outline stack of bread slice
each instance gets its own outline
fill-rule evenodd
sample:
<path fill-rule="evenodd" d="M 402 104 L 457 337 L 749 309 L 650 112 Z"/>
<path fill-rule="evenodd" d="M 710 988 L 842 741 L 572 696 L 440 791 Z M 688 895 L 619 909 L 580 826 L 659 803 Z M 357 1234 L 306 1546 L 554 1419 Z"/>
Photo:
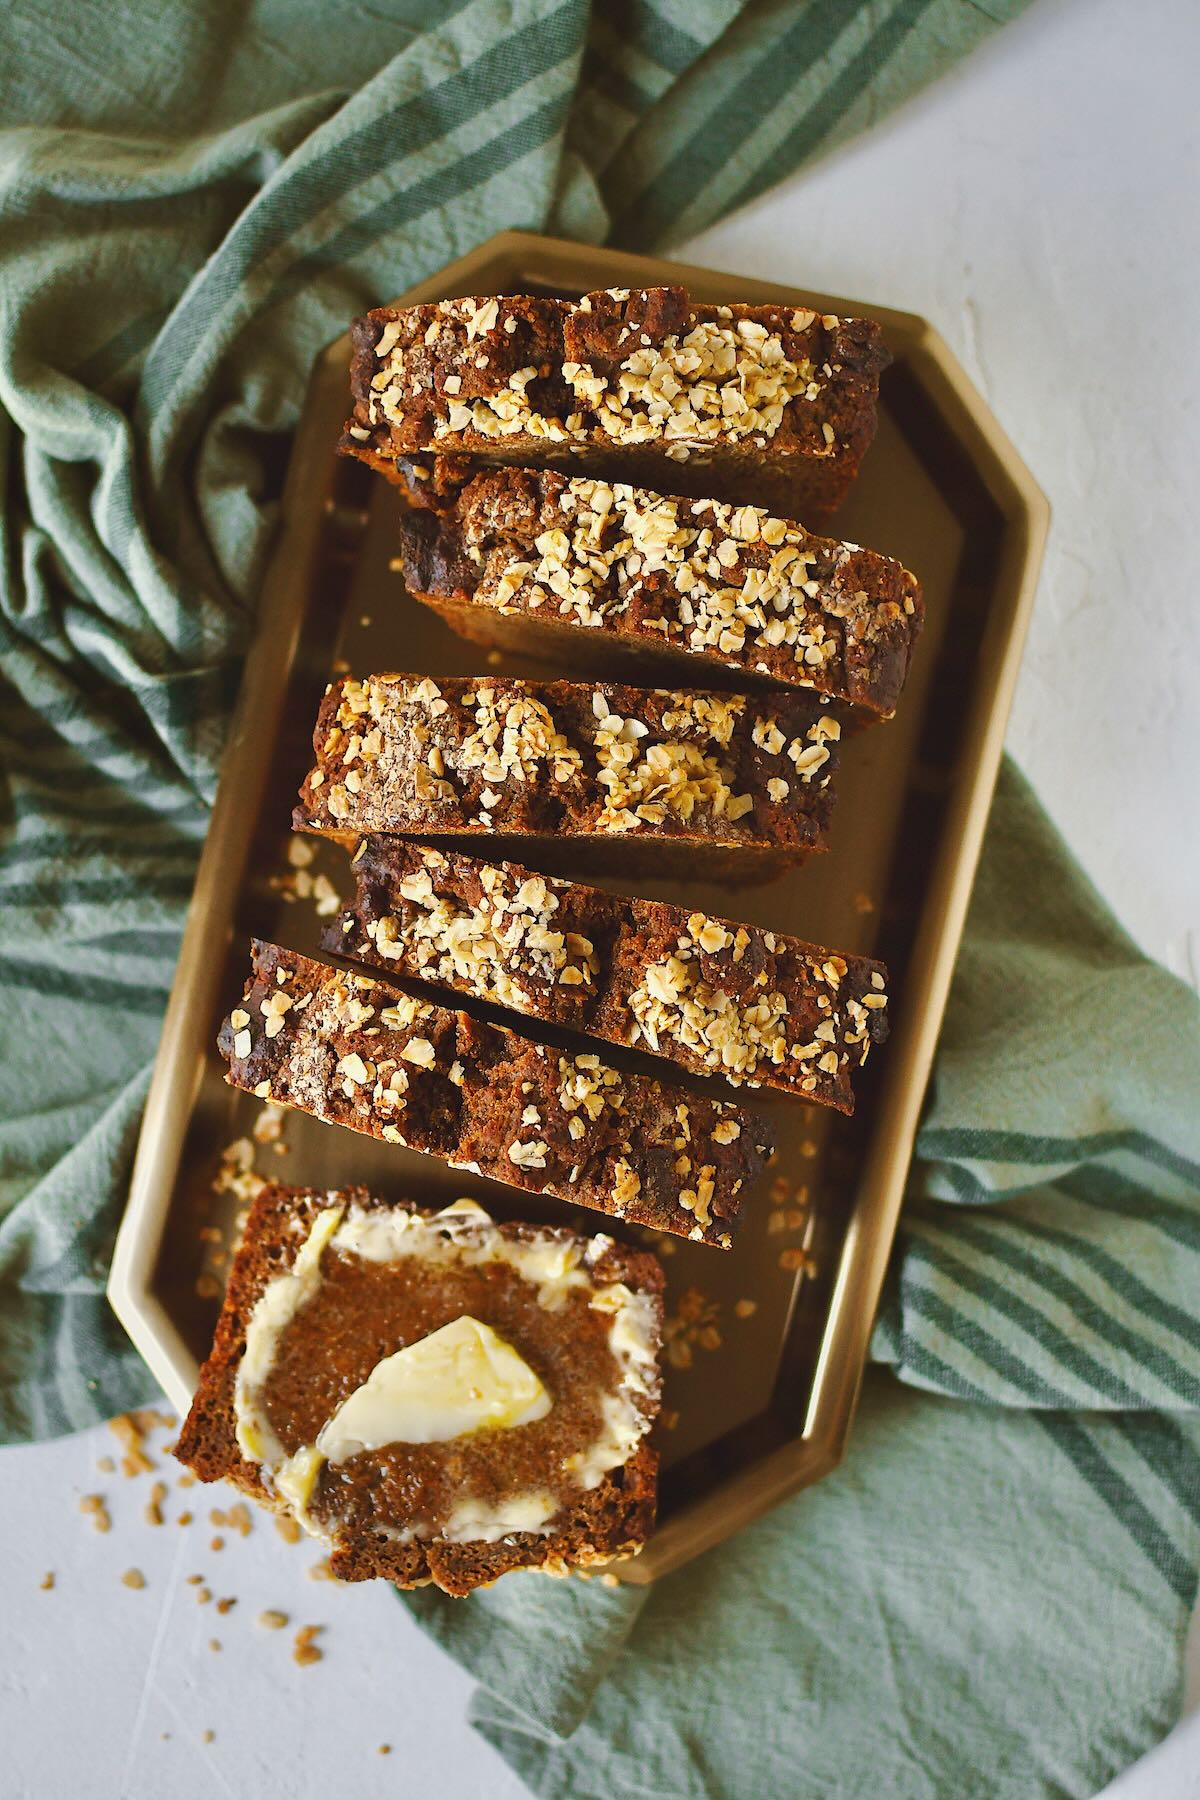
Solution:
<path fill-rule="evenodd" d="M 491 295 L 372 312 L 353 327 L 353 410 L 339 447 L 394 482 L 404 501 L 393 562 L 407 592 L 473 644 L 564 668 L 566 679 L 359 669 L 326 689 L 293 825 L 350 850 L 357 892 L 321 941 L 333 964 L 256 941 L 246 987 L 219 1039 L 234 1087 L 521 1189 L 726 1250 L 773 1145 L 770 1125 L 727 1093 L 758 1089 L 851 1113 L 854 1075 L 887 1032 L 887 973 L 881 963 L 715 913 L 588 885 L 593 875 L 624 885 L 697 874 L 730 887 L 766 880 L 825 848 L 842 736 L 894 713 L 923 624 L 918 580 L 891 557 L 817 533 L 849 489 L 874 432 L 879 375 L 889 359 L 875 323 L 788 306 L 709 306 L 667 287 L 597 292 L 576 300 Z M 658 1345 L 657 1279 L 616 1251 L 612 1326 L 609 1410 L 637 1426 L 601 1439 L 605 1503 L 539 1514 L 527 1482 L 460 1516 L 388 1513 L 358 1493 L 333 1505 L 324 1481 L 343 1408 L 303 1442 L 280 1445 L 233 1405 L 246 1384 L 245 1319 L 228 1320 L 184 1446 L 199 1472 L 230 1474 L 329 1535 L 347 1573 L 436 1580 L 458 1593 L 512 1566 L 586 1561 L 644 1538 L 653 1508 L 653 1455 L 642 1441 L 657 1402 L 657 1377 L 641 1376 L 637 1406 L 619 1399 L 618 1364 L 638 1312 L 650 1367 Z M 340 1317 L 335 1280 L 375 1254 L 404 1277 L 370 1286 L 373 1342 L 388 1339 L 386 1291 L 397 1296 L 393 1335 L 408 1343 L 423 1324 L 444 1354 L 509 1372 L 494 1418 L 529 1431 L 539 1380 L 505 1360 L 524 1344 L 519 1309 L 465 1273 L 454 1281 L 511 1334 L 496 1350 L 451 1319 L 440 1342 L 438 1272 L 449 1257 L 518 1266 L 538 1308 L 563 1304 L 550 1270 L 604 1263 L 604 1250 L 545 1249 L 535 1266 L 491 1226 L 434 1225 L 413 1209 L 383 1228 L 377 1200 L 272 1191 L 255 1247 L 233 1279 L 243 1304 L 291 1318 L 300 1285 Z M 413 1420 L 414 1363 L 395 1369 L 369 1361 L 355 1415 Z M 377 1490 L 385 1436 L 342 1466 L 340 1494 L 365 1456 L 364 1493 Z M 454 1442 L 476 1429 L 438 1387 Z M 476 1554 L 498 1529 L 503 1555 Z M 638 1504 L 619 1501 L 622 1468 Z M 406 1256 L 418 1234 L 429 1266 Z M 347 1206 L 365 1221 L 347 1236 Z"/>

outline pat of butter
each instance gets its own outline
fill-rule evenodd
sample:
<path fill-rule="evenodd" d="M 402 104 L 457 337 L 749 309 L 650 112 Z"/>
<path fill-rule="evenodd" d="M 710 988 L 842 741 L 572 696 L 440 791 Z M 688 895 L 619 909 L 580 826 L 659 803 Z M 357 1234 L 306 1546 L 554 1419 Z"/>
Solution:
<path fill-rule="evenodd" d="M 286 1503 L 298 1521 L 308 1530 L 316 1531 L 308 1516 L 309 1503 L 324 1462 L 320 1452 L 312 1446 L 305 1446 L 282 1462 L 274 1471 L 274 1486 L 277 1493 Z"/>
<path fill-rule="evenodd" d="M 551 1398 L 532 1367 L 489 1326 L 465 1314 L 413 1344 L 380 1361 L 363 1384 L 350 1395 L 320 1430 L 316 1446 L 326 1460 L 335 1465 L 360 1452 L 378 1450 L 390 1444 L 444 1442 L 485 1429 L 512 1428 L 540 1419 L 550 1410 Z"/>

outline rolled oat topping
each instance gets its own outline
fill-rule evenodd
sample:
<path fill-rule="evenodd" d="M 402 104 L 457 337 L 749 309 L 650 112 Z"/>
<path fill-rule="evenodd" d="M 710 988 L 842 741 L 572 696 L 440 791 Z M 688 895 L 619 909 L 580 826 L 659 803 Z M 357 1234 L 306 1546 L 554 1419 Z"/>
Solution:
<path fill-rule="evenodd" d="M 297 826 L 346 833 L 376 830 L 457 833 L 467 830 L 551 834 L 697 836 L 718 844 L 807 848 L 818 843 L 828 812 L 833 746 L 841 735 L 839 721 L 822 701 L 800 692 L 757 702 L 744 695 L 579 683 L 373 675 L 360 682 L 349 678 L 327 690 L 314 740 L 319 763 L 302 788 Z"/>
<path fill-rule="evenodd" d="M 775 438 L 797 402 L 813 408 L 842 373 L 845 355 L 875 375 L 882 360 L 871 326 L 802 308 L 690 306 L 681 289 L 609 290 L 571 303 L 467 297 L 392 315 L 382 313 L 352 435 L 365 442 L 378 425 L 405 427 L 413 393 L 429 388 L 438 400 L 435 440 L 472 432 L 493 440 L 521 434 L 558 442 L 596 433 L 622 445 L 656 442 L 683 447 L 750 441 L 763 446 Z M 831 426 L 819 444 L 831 450 L 837 441 Z M 525 348 L 534 360 L 519 361 Z"/>
<path fill-rule="evenodd" d="M 851 1076 L 886 1033 L 886 987 L 882 966 L 784 936 L 659 903 L 619 897 L 507 863 L 495 864 L 381 837 L 364 839 L 354 856 L 358 897 L 323 940 L 330 950 L 627 1046 L 649 1049 L 699 1073 L 719 1074 L 735 1082 L 770 1085 L 849 1110 L 852 1104 Z"/>

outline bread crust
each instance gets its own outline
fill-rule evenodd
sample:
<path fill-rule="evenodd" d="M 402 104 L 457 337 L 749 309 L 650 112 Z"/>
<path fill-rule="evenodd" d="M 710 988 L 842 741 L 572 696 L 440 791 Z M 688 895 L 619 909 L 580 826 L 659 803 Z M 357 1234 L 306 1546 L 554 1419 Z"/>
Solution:
<path fill-rule="evenodd" d="M 350 844 L 369 832 L 401 833 L 439 842 L 481 840 L 563 866 L 665 872 L 675 862 L 686 872 L 702 850 L 709 868 L 729 876 L 778 871 L 823 848 L 832 810 L 840 720 L 824 698 L 803 689 L 748 695 L 692 689 L 653 689 L 609 682 L 528 681 L 496 676 L 437 678 L 387 673 L 332 682 L 321 703 L 314 733 L 315 764 L 301 788 L 293 826 Z"/>
<path fill-rule="evenodd" d="M 400 458 L 398 473 L 409 509 L 399 522 L 400 562 L 408 591 L 468 640 L 550 659 L 594 676 L 649 658 L 694 680 L 740 680 L 809 688 L 854 708 L 868 722 L 894 713 L 923 621 L 921 585 L 901 564 L 874 551 L 812 534 L 795 522 L 745 507 L 581 479 L 551 471 L 480 468 L 462 457 Z"/>
<path fill-rule="evenodd" d="M 844 498 L 875 432 L 879 375 L 890 359 L 874 321 L 817 314 L 808 308 L 773 305 L 715 306 L 693 301 L 683 287 L 600 290 L 576 302 L 527 296 L 475 297 L 402 309 L 379 307 L 352 325 L 352 411 L 339 447 L 394 479 L 397 458 L 431 448 L 501 464 L 556 466 L 687 494 L 766 506 L 811 524 L 823 522 Z M 705 411 L 705 393 L 731 376 L 747 404 Z M 649 391 L 652 405 L 626 405 L 631 383 L 640 400 Z M 782 365 L 793 373 L 781 388 L 777 378 Z M 773 404 L 754 404 L 763 393 L 774 396 Z"/>
<path fill-rule="evenodd" d="M 675 906 L 539 876 L 527 868 L 419 846 L 393 836 L 364 838 L 354 855 L 356 899 L 323 933 L 322 948 L 401 978 L 425 982 L 628 1048 L 649 1050 L 696 1074 L 766 1086 L 849 1114 L 854 1107 L 852 1076 L 887 1034 L 886 971 L 881 963 Z"/>
<path fill-rule="evenodd" d="M 761 1118 L 735 1105 L 609 1068 L 590 1052 L 562 1052 L 371 980 L 257 940 L 252 943 L 252 970 L 241 1002 L 223 1023 L 218 1040 L 231 1085 L 331 1123 L 428 1154 L 482 1176 L 721 1248 L 729 1248 L 745 1196 L 773 1149 L 770 1131 Z"/>

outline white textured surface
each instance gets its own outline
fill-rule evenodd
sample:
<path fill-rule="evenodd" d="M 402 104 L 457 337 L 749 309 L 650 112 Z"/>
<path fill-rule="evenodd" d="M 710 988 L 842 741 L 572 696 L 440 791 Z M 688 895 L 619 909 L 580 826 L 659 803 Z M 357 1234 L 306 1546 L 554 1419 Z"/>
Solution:
<path fill-rule="evenodd" d="M 1157 0 L 1132 18 L 1121 0 L 1037 0 L 1027 14 L 900 115 L 687 246 L 688 259 L 890 304 L 926 315 L 943 332 L 1047 492 L 1054 512 L 1051 541 L 1008 741 L 1073 850 L 1133 935 L 1151 953 L 1197 985 L 1200 973 L 1200 611 L 1189 574 L 1200 555 L 1200 514 L 1194 498 L 1200 462 L 1200 334 L 1196 329 L 1200 244 L 1200 147 L 1191 77 L 1200 53 L 1200 12 L 1190 0 Z"/>
<path fill-rule="evenodd" d="M 1049 493 L 1056 514 L 1051 546 L 1009 741 L 1074 850 L 1138 941 L 1194 982 L 1200 957 L 1200 608 L 1190 580 L 1200 552 L 1197 290 L 1200 285 L 1197 129 L 1193 87 L 1200 17 L 1190 0 L 1158 0 L 1133 20 L 1122 0 L 1044 0 L 944 83 L 832 159 L 681 250 L 690 259 L 882 301 L 927 314 L 949 338 Z M 64 1443 L 0 1453 L 0 1513 L 7 1543 L 0 1578 L 7 1647 L 0 1663 L 0 1720 L 6 1796 L 194 1800 L 213 1794 L 292 1797 L 317 1792 L 514 1800 L 523 1790 L 463 1719 L 470 1684 L 409 1622 L 387 1589 L 340 1589 L 305 1578 L 314 1550 L 285 1547 L 267 1521 L 209 1553 L 210 1525 L 152 1530 L 141 1519 L 147 1484 L 96 1475 L 108 1436 L 100 1431 Z M 1200 1793 L 1200 1721 L 1196 1718 L 1112 1792 L 1123 1800 L 1195 1800 Z M 264 1606 L 328 1627 L 325 1661 L 306 1669 L 291 1662 L 289 1635 L 255 1627 Z M 81 1493 L 109 1492 L 115 1528 L 102 1537 L 77 1512 Z M 197 1604 L 187 1573 L 205 1572 L 213 1594 L 239 1597 L 227 1618 Z M 201 1517 L 228 1498 L 192 1489 L 185 1497 Z M 128 1591 L 118 1577 L 130 1565 L 146 1573 L 146 1590 Z M 1191 1701 L 1200 1700 L 1200 1656 L 1193 1655 Z M 58 1585 L 44 1594 L 37 1584 L 51 1567 Z"/>

